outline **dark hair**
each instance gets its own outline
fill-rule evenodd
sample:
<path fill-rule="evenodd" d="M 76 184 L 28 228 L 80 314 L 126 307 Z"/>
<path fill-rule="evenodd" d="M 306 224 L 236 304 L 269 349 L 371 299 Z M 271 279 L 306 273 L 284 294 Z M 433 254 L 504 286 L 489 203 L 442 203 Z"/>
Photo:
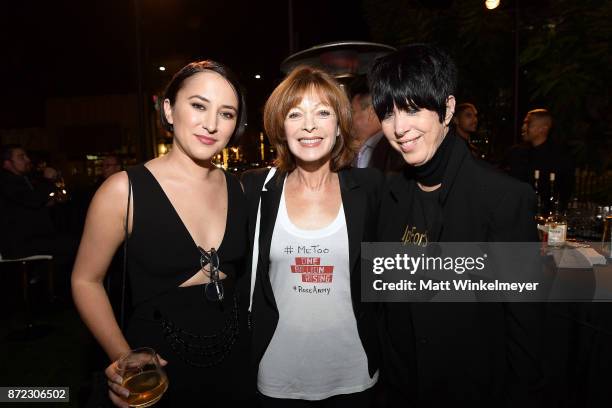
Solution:
<path fill-rule="evenodd" d="M 306 93 L 312 90 L 318 92 L 321 98 L 332 107 L 337 117 L 340 133 L 332 150 L 330 167 L 333 172 L 349 166 L 355 155 L 356 150 L 350 137 L 351 115 L 351 107 L 346 94 L 335 79 L 322 70 L 308 66 L 299 66 L 294 69 L 274 90 L 266 102 L 264 109 L 264 127 L 270 142 L 276 150 L 277 154 L 275 164 L 280 170 L 289 172 L 296 168 L 295 159 L 289 150 L 287 143 L 284 127 L 285 118 L 290 109 L 298 105 Z"/>
<path fill-rule="evenodd" d="M 367 76 L 363 75 L 361 76 L 355 77 L 348 87 L 349 99 L 352 100 L 356 96 L 370 96 L 370 91 Z"/>
<path fill-rule="evenodd" d="M 445 119 L 447 98 L 455 93 L 457 78 L 457 70 L 453 61 L 447 53 L 435 46 L 427 44 L 412 44 L 375 60 L 369 74 L 369 81 L 373 104 L 376 113 L 381 121 L 396 105 L 398 109 L 407 111 L 412 110 L 428 109 L 437 113 L 441 124 Z"/>
<path fill-rule="evenodd" d="M 190 63 L 177 72 L 166 87 L 162 101 L 168 99 L 171 106 L 174 106 L 177 94 L 183 86 L 185 80 L 198 73 L 209 71 L 215 72 L 220 75 L 228 81 L 234 89 L 239 103 L 238 109 L 236 126 L 229 142 L 230 143 L 236 142 L 245 130 L 247 119 L 247 114 L 245 93 L 237 78 L 228 67 L 220 63 L 210 60 L 204 60 Z M 173 132 L 173 126 L 168 122 L 162 107 L 160 117 L 162 126 L 167 130 Z"/>
<path fill-rule="evenodd" d="M 7 145 L 2 145 L 0 148 L 0 157 L 2 165 L 6 160 L 11 160 L 14 150 L 19 149 L 23 149 L 22 145 L 16 144 L 5 144 Z"/>
<path fill-rule="evenodd" d="M 457 105 L 456 106 L 454 114 L 455 117 L 457 117 L 462 114 L 461 113 L 469 108 L 476 110 L 476 108 L 474 104 L 467 102 L 462 103 Z"/>

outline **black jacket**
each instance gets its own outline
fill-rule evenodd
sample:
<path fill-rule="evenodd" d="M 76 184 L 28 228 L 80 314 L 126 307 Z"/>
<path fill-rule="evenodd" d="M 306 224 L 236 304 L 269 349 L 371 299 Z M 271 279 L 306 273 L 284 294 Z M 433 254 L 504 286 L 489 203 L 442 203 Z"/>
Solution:
<path fill-rule="evenodd" d="M 502 167 L 511 176 L 527 183 L 534 183 L 534 171 L 539 169 L 539 193 L 542 200 L 543 211 L 547 212 L 553 210 L 550 195 L 550 173 L 556 173 L 554 199 L 559 199 L 563 209 L 570 199 L 574 186 L 574 168 L 573 159 L 565 147 L 548 138 L 545 142 L 538 146 L 534 147 L 530 144 L 523 143 L 510 148 L 503 160 Z"/>
<path fill-rule="evenodd" d="M 396 173 L 406 166 L 406 164 L 402 157 L 396 150 L 392 148 L 384 134 L 383 136 L 376 145 L 372 153 L 371 159 L 368 167 L 372 168 L 376 168 L 380 170 L 384 173 Z"/>
<path fill-rule="evenodd" d="M 360 263 L 361 242 L 373 241 L 375 237 L 380 196 L 384 181 L 382 174 L 375 169 L 358 169 L 352 168 L 339 171 L 340 188 L 349 237 L 349 259 L 351 278 L 351 295 L 359 335 L 368 359 L 369 373 L 372 377 L 379 367 L 380 358 L 377 331 L 377 323 L 379 307 L 376 303 L 361 303 L 361 284 Z M 256 374 L 261 360 L 274 334 L 279 317 L 269 277 L 269 257 L 271 241 L 286 173 L 277 172 L 266 185 L 267 191 L 262 192 L 262 186 L 268 171 L 246 172 L 242 178 L 249 208 L 249 234 L 252 247 L 259 198 L 261 194 L 261 211 L 259 245 L 259 259 L 256 280 L 253 295 L 253 302 L 251 318 L 252 326 L 252 363 Z M 247 272 L 251 271 L 250 261 L 252 257 L 248 256 L 248 264 Z"/>
<path fill-rule="evenodd" d="M 539 360 L 540 307 L 532 304 L 474 303 L 386 303 L 382 343 L 384 376 L 392 388 L 414 400 L 417 406 L 437 407 L 449 403 L 462 406 L 500 406 L 537 405 L 542 383 L 542 372 Z M 455 138 L 439 195 L 441 218 L 430 233 L 430 242 L 524 242 L 538 240 L 534 218 L 535 196 L 531 187 L 497 171 L 472 156 L 465 143 L 461 143 L 452 131 L 446 136 Z M 377 241 L 400 242 L 410 215 L 418 186 L 407 171 L 390 179 L 382 200 Z"/>
<path fill-rule="evenodd" d="M 54 227 L 46 204 L 50 201 L 50 194 L 55 188 L 52 183 L 44 181 L 34 185 L 24 176 L 19 176 L 0 168 L 0 229 L 1 233 L 0 242 L 0 251 L 6 258 L 27 256 L 37 254 L 36 249 L 32 248 L 32 241 L 39 239 L 53 239 L 55 232 Z"/>

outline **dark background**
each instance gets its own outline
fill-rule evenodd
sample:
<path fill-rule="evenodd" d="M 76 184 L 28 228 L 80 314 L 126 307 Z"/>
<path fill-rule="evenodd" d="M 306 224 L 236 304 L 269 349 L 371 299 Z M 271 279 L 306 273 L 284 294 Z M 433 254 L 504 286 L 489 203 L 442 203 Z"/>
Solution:
<path fill-rule="evenodd" d="M 4 1 L 0 7 L 0 76 L 3 85 L 0 100 L 0 143 L 22 143 L 31 154 L 63 170 L 69 190 L 80 180 L 97 175 L 93 157 L 117 152 L 128 164 L 151 158 L 153 149 L 143 148 L 143 140 L 164 138 L 157 125 L 154 96 L 159 95 L 173 73 L 192 60 L 211 58 L 227 64 L 239 75 L 247 91 L 249 110 L 249 130 L 245 138 L 245 150 L 256 149 L 262 127 L 261 111 L 266 98 L 283 76 L 279 64 L 294 52 L 331 41 L 362 40 L 398 46 L 413 42 L 435 42 L 445 47 L 455 59 L 461 73 L 457 101 L 474 103 L 479 109 L 479 132 L 491 142 L 490 157 L 494 160 L 519 139 L 520 124 L 527 110 L 542 107 L 550 109 L 555 119 L 553 137 L 569 147 L 577 167 L 589 177 L 611 174 L 612 143 L 611 68 L 612 2 L 603 0 L 502 0 L 497 10 L 486 10 L 483 0 L 293 0 L 293 36 L 289 36 L 289 1 L 148 0 L 91 0 L 19 1 Z M 21 300 L 19 267 L 4 268 L 0 277 L 0 360 L 3 364 L 0 385 L 70 385 L 72 406 L 95 406 L 96 401 L 105 401 L 104 380 L 99 370 L 108 363 L 71 304 L 68 296 L 52 305 L 45 301 L 44 279 L 31 285 L 33 320 L 52 325 L 51 333 L 34 341 L 8 340 L 6 335 L 22 328 L 29 317 Z M 552 339 L 572 333 L 573 348 L 563 351 L 575 368 L 571 382 L 559 387 L 583 395 L 609 397 L 609 384 L 600 374 L 609 372 L 609 334 L 597 326 L 604 321 L 609 328 L 609 307 L 588 309 L 578 304 L 562 304 L 559 331 L 549 331 Z M 608 206 L 612 194 L 609 180 L 593 190 L 589 199 Z M 560 391 L 550 406 L 598 406 L 584 401 L 568 401 Z M 33 266 L 33 272 L 45 277 L 46 265 Z M 139 124 L 139 106 L 144 114 L 144 127 Z M 143 100 L 137 101 L 139 83 L 142 87 Z M 91 393 L 101 383 L 102 395 Z M 597 353 L 600 346 L 608 355 Z"/>
<path fill-rule="evenodd" d="M 456 59 L 460 69 L 459 101 L 472 101 L 480 109 L 480 131 L 491 139 L 493 157 L 499 157 L 505 149 L 519 139 L 520 123 L 526 111 L 535 107 L 549 107 L 556 119 L 555 136 L 570 146 L 578 166 L 602 172 L 610 167 L 610 45 L 612 9 L 611 2 L 600 0 L 542 0 L 534 2 L 521 0 L 502 1 L 496 10 L 486 10 L 483 0 L 337 0 L 293 0 L 293 48 L 289 44 L 288 1 L 283 1 L 125 0 L 90 1 L 61 0 L 53 2 L 5 2 L 2 12 L 2 61 L 0 74 L 6 84 L 0 106 L 0 137 L 21 128 L 44 128 L 51 142 L 35 145 L 37 149 L 62 150 L 51 143 L 63 133 L 80 133 L 64 122 L 59 126 L 50 125 L 48 101 L 83 96 L 135 94 L 138 88 L 137 61 L 139 54 L 137 34 L 139 28 L 143 91 L 146 100 L 159 93 L 174 72 L 191 60 L 209 58 L 223 61 L 237 72 L 248 92 L 250 130 L 256 135 L 261 129 L 261 110 L 266 97 L 282 77 L 279 63 L 292 53 L 326 42 L 342 40 L 359 40 L 379 42 L 395 46 L 417 41 L 435 42 L 447 48 Z M 110 132 L 94 130 L 89 126 L 89 139 L 102 138 Z M 91 151 L 105 152 L 105 145 L 91 141 Z M 149 127 L 153 126 L 150 115 L 153 108 L 150 102 L 145 108 Z M 127 135 L 117 143 L 129 144 L 139 137 Z M 164 73 L 158 70 L 160 64 L 168 68 Z M 102 126 L 113 127 L 110 119 Z M 88 141 L 79 148 L 88 150 Z"/>

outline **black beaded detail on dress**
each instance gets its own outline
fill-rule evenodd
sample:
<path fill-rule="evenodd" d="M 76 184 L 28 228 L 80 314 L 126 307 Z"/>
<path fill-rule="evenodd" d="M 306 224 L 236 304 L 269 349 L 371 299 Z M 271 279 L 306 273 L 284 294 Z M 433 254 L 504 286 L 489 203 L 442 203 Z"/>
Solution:
<path fill-rule="evenodd" d="M 239 311 L 238 306 L 239 302 L 238 297 L 234 294 L 233 301 L 233 309 L 223 328 L 219 331 L 213 334 L 207 335 L 202 335 L 194 333 L 177 326 L 174 322 L 162 318 L 161 323 L 166 341 L 168 342 L 170 346 L 181 358 L 187 364 L 197 367 L 211 367 L 219 364 L 225 360 L 236 340 L 239 335 Z"/>

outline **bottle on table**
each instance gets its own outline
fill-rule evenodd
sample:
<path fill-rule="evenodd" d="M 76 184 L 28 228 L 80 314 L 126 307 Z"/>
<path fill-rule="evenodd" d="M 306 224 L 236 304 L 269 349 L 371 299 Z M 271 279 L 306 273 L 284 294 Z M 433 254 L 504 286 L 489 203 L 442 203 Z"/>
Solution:
<path fill-rule="evenodd" d="M 581 235 L 582 215 L 580 209 L 580 205 L 577 197 L 573 197 L 569 202 L 566 214 L 566 218 L 568 226 L 567 229 L 567 238 L 577 238 Z"/>
<path fill-rule="evenodd" d="M 542 198 L 540 190 L 539 183 L 540 171 L 536 169 L 534 172 L 534 188 L 536 196 L 536 212 L 535 219 L 537 226 L 538 230 L 538 234 L 540 241 L 545 241 L 546 230 L 545 226 L 546 222 L 546 218 L 543 207 Z"/>
<path fill-rule="evenodd" d="M 612 261 L 612 206 L 608 207 L 604 207 L 605 214 L 604 223 L 604 228 L 602 236 L 602 249 L 606 254 L 609 260 Z"/>
<path fill-rule="evenodd" d="M 554 186 L 555 182 L 555 173 L 550 173 L 550 187 L 552 208 L 546 221 L 547 231 L 547 245 L 553 247 L 559 247 L 564 245 L 567 237 L 567 220 L 564 213 L 560 209 L 560 202 L 558 194 L 556 194 Z"/>

